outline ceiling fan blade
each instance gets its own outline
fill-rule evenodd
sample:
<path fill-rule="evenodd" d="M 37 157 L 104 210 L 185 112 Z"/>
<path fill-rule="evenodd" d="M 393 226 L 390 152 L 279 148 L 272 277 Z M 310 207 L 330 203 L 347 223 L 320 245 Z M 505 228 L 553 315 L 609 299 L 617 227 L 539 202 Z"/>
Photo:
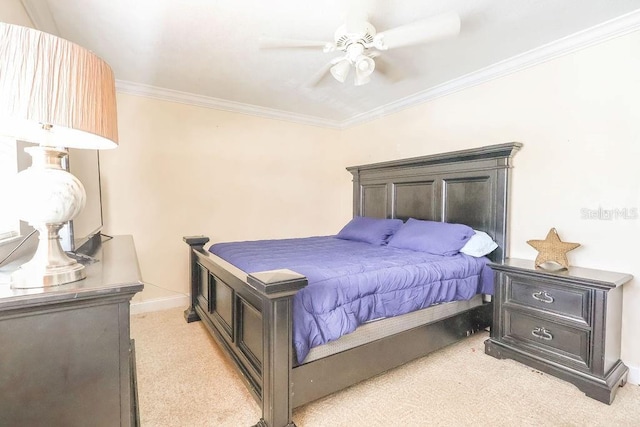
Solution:
<path fill-rule="evenodd" d="M 368 21 L 368 14 L 367 0 L 351 0 L 349 3 L 349 9 L 347 12 L 345 22 L 345 28 L 347 33 L 360 34 L 366 32 L 366 25 Z"/>
<path fill-rule="evenodd" d="M 389 30 L 377 34 L 374 38 L 374 46 L 379 49 L 383 50 L 433 41 L 457 35 L 460 30 L 460 17 L 454 12 L 450 12 L 430 18 L 418 21 Z"/>
<path fill-rule="evenodd" d="M 329 76 L 329 71 L 333 65 L 337 63 L 336 59 L 334 59 L 327 63 L 320 69 L 306 82 L 305 86 L 311 88 L 317 86 L 328 74 Z"/>
<path fill-rule="evenodd" d="M 397 82 L 405 78 L 406 74 L 403 70 L 396 66 L 392 65 L 392 63 L 384 58 L 384 56 L 378 55 L 374 56 L 372 55 L 368 55 L 374 59 L 376 64 L 375 68 L 376 72 L 381 74 L 387 79 L 392 82 Z"/>
<path fill-rule="evenodd" d="M 259 42 L 260 49 L 281 48 L 322 48 L 326 52 L 330 51 L 333 47 L 333 43 L 313 40 L 306 40 L 282 38 L 266 37 L 260 37 Z"/>

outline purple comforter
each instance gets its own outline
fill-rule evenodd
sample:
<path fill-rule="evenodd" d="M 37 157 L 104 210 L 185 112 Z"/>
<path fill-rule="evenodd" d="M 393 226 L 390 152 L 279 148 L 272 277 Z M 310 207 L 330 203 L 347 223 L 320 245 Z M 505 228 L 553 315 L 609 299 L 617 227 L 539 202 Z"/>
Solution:
<path fill-rule="evenodd" d="M 493 275 L 486 258 L 476 258 L 462 254 L 451 256 L 443 256 L 328 237 L 312 237 L 306 238 L 212 244 L 209 251 L 248 273 L 286 268 L 307 276 L 309 285 L 295 295 L 293 303 L 293 343 L 298 361 L 302 363 L 312 347 L 327 343 L 355 330 L 358 326 L 368 321 L 408 313 L 434 304 L 458 300 L 468 300 L 478 293 L 493 293 Z"/>

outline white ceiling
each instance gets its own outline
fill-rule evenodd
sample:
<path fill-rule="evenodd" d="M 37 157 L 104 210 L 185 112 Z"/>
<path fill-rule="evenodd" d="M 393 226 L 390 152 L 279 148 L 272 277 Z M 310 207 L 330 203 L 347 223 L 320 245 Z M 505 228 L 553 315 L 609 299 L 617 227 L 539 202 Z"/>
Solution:
<path fill-rule="evenodd" d="M 94 51 L 108 62 L 114 70 L 119 91 L 141 94 L 217 108 L 334 127 L 344 127 L 493 78 L 605 39 L 640 29 L 640 0 L 369 0 L 370 22 L 380 31 L 449 11 L 457 11 L 461 20 L 461 32 L 456 38 L 383 52 L 384 59 L 403 72 L 404 79 L 394 82 L 374 72 L 370 83 L 356 88 L 350 79 L 342 85 L 329 75 L 313 88 L 306 86 L 311 77 L 337 54 L 307 49 L 258 49 L 259 36 L 267 36 L 332 41 L 335 30 L 342 24 L 349 2 L 345 0 L 304 1 L 291 0 L 21 0 L 36 27 L 75 42 Z"/>

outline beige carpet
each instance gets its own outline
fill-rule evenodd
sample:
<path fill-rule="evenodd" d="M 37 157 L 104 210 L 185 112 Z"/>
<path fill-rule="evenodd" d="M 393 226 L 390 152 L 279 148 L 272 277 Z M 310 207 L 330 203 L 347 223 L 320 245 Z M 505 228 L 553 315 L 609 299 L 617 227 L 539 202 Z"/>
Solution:
<path fill-rule="evenodd" d="M 510 360 L 498 360 L 484 354 L 483 342 L 489 334 L 483 333 L 346 390 L 296 409 L 293 418 L 298 427 L 341 426 L 616 426 L 640 426 L 640 387 L 629 384 L 620 389 L 612 405 L 606 405 L 589 398 L 570 384 Z M 132 337 L 136 340 L 137 372 L 141 422 L 143 427 L 226 426 L 250 426 L 260 419 L 260 410 L 229 362 L 225 358 L 200 322 L 186 324 L 179 309 L 163 311 L 132 316 Z"/>

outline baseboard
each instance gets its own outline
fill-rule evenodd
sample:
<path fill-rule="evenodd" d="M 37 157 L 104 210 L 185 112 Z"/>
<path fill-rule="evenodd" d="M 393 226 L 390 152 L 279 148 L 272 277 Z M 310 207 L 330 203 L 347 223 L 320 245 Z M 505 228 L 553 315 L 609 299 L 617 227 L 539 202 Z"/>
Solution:
<path fill-rule="evenodd" d="M 631 384 L 636 385 L 640 385 L 640 366 L 637 366 L 627 365 L 629 369 L 627 380 L 628 383 Z"/>
<path fill-rule="evenodd" d="M 173 296 L 165 297 L 139 302 L 132 302 L 130 308 L 131 315 L 163 310 L 181 307 L 187 308 L 190 302 L 190 297 L 186 295 L 177 295 Z"/>

